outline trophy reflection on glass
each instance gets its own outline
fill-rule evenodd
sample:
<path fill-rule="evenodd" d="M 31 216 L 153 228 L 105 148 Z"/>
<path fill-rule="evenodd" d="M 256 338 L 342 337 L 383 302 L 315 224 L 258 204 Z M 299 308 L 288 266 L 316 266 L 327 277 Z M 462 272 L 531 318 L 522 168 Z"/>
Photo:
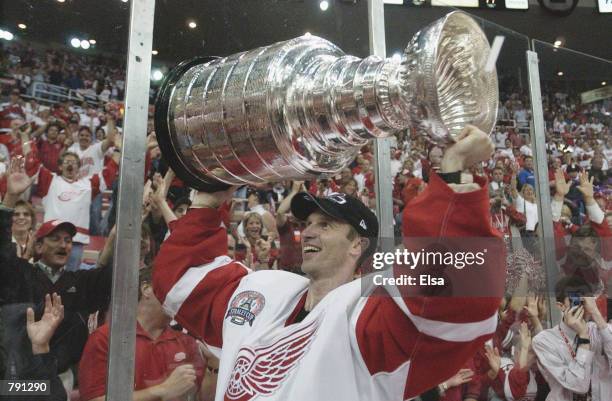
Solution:
<path fill-rule="evenodd" d="M 163 156 L 181 179 L 194 188 L 208 192 L 224 189 L 229 185 L 256 184 L 291 179 L 308 179 L 335 174 L 350 163 L 369 139 L 387 137 L 400 130 L 411 127 L 441 146 L 452 142 L 467 123 L 490 133 L 496 121 L 498 91 L 496 70 L 484 70 L 490 51 L 488 40 L 474 19 L 462 12 L 452 12 L 416 34 L 407 46 L 400 62 L 373 56 L 362 59 L 345 54 L 332 43 L 314 36 L 305 36 L 218 59 L 200 58 L 183 62 L 170 72 L 160 91 L 156 106 L 156 132 Z"/>

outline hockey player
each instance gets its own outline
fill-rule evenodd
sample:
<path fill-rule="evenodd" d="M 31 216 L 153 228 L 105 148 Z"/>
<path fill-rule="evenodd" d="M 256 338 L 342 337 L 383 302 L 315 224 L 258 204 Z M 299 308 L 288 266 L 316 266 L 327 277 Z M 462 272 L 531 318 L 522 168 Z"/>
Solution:
<path fill-rule="evenodd" d="M 497 321 L 496 312 L 500 299 L 495 297 L 465 298 L 392 297 L 363 295 L 360 280 L 353 280 L 355 270 L 363 260 L 374 252 L 379 225 L 374 214 L 356 199 L 340 194 L 318 199 L 304 193 L 296 195 L 291 204 L 292 214 L 308 222 L 302 237 L 304 277 L 289 272 L 266 270 L 253 272 L 227 256 L 227 208 L 223 203 L 231 199 L 235 187 L 212 194 L 200 193 L 186 216 L 178 221 L 154 263 L 154 291 L 167 313 L 193 334 L 201 338 L 221 360 L 215 400 L 370 401 L 407 400 L 451 377 L 494 333 Z M 439 174 L 433 172 L 427 189 L 407 207 L 403 220 L 404 236 L 429 237 L 490 237 L 501 243 L 498 232 L 491 228 L 486 182 L 459 183 L 460 172 L 472 165 L 489 158 L 495 149 L 488 136 L 470 125 L 462 133 L 457 143 L 447 148 Z M 497 269 L 503 281 L 504 256 L 501 252 L 488 260 L 484 269 Z"/>

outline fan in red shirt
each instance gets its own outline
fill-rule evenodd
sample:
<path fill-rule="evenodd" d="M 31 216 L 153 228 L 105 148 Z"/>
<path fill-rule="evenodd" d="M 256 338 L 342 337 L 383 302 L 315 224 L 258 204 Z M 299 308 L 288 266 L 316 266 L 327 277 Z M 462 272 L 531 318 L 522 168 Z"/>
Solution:
<path fill-rule="evenodd" d="M 171 319 L 166 316 L 159 302 L 153 293 L 151 285 L 151 268 L 146 268 L 139 271 L 139 294 L 135 358 L 134 399 L 175 399 L 197 392 L 200 388 L 200 394 L 210 398 L 213 394 L 201 394 L 204 375 L 205 362 L 200 353 L 199 347 L 194 338 L 170 328 L 169 324 Z M 91 334 L 85 347 L 79 368 L 79 383 L 80 399 L 84 401 L 104 401 L 106 389 L 106 369 L 108 361 L 109 339 L 109 324 L 107 323 Z M 208 381 L 213 378 L 212 374 L 207 374 Z"/>
<path fill-rule="evenodd" d="M 38 150 L 38 158 L 45 168 L 52 172 L 57 173 L 59 172 L 58 167 L 58 161 L 61 154 L 65 149 L 64 144 L 57 139 L 61 128 L 59 124 L 55 123 L 50 123 L 46 128 L 45 135 L 47 137 L 39 138 L 36 142 L 36 146 Z"/>
<path fill-rule="evenodd" d="M 11 129 L 11 124 L 12 120 L 19 119 L 25 121 L 26 116 L 25 111 L 21 105 L 22 101 L 19 89 L 13 89 L 10 94 L 9 101 L 0 105 L 0 143 L 7 144 L 11 139 L 10 135 Z"/>

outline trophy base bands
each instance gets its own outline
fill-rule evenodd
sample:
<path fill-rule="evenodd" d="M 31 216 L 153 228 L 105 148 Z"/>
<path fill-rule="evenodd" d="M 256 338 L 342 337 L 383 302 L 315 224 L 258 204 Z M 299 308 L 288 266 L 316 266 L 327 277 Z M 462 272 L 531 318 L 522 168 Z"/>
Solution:
<path fill-rule="evenodd" d="M 0 380 L 0 396 L 22 396 L 45 395 L 50 395 L 50 380 Z"/>

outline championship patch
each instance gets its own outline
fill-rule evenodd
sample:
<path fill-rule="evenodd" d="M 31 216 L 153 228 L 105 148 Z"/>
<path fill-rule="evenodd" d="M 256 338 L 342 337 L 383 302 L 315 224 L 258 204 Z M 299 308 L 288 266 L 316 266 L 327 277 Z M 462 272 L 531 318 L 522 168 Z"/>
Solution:
<path fill-rule="evenodd" d="M 247 321 L 251 327 L 253 325 L 253 321 L 265 306 L 265 298 L 261 293 L 254 291 L 245 291 L 236 295 L 232 300 L 228 311 L 224 319 L 231 317 L 230 322 L 242 326 Z"/>

